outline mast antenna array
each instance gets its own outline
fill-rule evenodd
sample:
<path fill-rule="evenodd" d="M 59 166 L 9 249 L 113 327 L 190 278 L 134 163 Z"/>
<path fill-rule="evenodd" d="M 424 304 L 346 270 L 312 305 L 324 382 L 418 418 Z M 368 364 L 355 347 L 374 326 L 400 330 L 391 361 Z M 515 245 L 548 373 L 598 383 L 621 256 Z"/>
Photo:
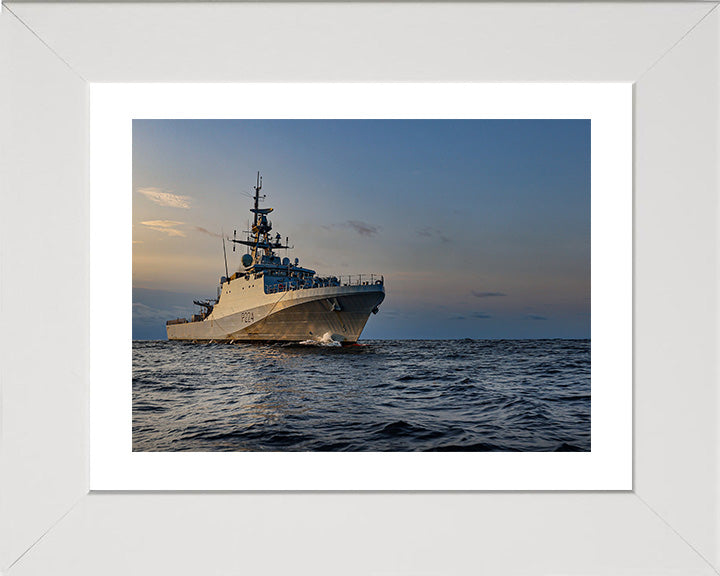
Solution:
<path fill-rule="evenodd" d="M 274 238 L 269 234 L 272 230 L 272 223 L 267 216 L 272 212 L 274 208 L 259 208 L 260 201 L 265 199 L 265 195 L 261 194 L 263 184 L 262 177 L 258 171 L 253 197 L 254 205 L 250 211 L 254 214 L 252 227 L 248 224 L 249 229 L 245 231 L 246 239 L 237 239 L 237 230 L 234 231 L 233 238 L 229 239 L 233 244 L 233 251 L 235 251 L 235 244 L 244 244 L 252 256 L 252 261 L 257 264 L 261 263 L 259 252 L 263 252 L 262 257 L 273 257 L 275 249 L 287 249 L 292 247 L 288 245 L 288 237 L 284 246 L 280 234 Z M 253 267 L 248 265 L 248 271 Z"/>
<path fill-rule="evenodd" d="M 254 215 L 254 226 L 257 226 L 259 222 L 259 201 L 265 199 L 265 196 L 260 196 L 260 191 L 262 188 L 262 178 L 259 171 L 257 173 L 257 181 L 254 187 L 255 192 L 254 201 L 254 206 L 255 210 Z"/>

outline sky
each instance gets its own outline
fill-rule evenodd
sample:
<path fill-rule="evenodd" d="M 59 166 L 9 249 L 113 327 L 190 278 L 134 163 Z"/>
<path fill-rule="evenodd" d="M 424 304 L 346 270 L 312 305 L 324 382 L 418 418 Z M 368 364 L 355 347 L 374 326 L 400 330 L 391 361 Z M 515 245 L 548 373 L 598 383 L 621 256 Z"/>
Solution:
<path fill-rule="evenodd" d="M 165 320 L 197 312 L 191 299 L 214 297 L 224 268 L 221 236 L 247 229 L 252 188 L 260 170 L 274 232 L 289 237 L 294 248 L 286 254 L 322 275 L 384 274 L 387 298 L 367 325 L 361 339 L 534 338 L 590 338 L 590 120 L 133 120 L 133 339 L 165 339 Z M 242 252 L 227 248 L 230 273 L 238 269 Z"/>

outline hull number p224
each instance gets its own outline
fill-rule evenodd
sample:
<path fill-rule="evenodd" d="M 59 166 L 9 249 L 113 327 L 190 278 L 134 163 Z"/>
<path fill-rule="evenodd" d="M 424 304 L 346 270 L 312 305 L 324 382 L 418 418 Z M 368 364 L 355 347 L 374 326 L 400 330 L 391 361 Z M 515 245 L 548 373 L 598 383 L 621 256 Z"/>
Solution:
<path fill-rule="evenodd" d="M 254 313 L 252 312 L 242 312 L 241 315 L 241 321 L 244 323 L 250 323 L 254 322 Z"/>

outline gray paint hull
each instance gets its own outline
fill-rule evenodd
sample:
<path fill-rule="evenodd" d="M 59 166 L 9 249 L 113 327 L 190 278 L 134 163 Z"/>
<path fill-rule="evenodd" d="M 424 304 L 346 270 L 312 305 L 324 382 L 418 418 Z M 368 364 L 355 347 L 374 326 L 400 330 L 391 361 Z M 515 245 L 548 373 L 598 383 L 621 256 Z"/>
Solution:
<path fill-rule="evenodd" d="M 168 325 L 167 332 L 169 340 L 259 341 L 296 342 L 328 338 L 345 343 L 352 343 L 357 341 L 373 309 L 384 300 L 384 286 L 365 285 L 361 286 L 343 286 L 291 291 L 274 295 L 267 295 L 266 303 L 220 317 L 212 315 L 202 321 Z"/>

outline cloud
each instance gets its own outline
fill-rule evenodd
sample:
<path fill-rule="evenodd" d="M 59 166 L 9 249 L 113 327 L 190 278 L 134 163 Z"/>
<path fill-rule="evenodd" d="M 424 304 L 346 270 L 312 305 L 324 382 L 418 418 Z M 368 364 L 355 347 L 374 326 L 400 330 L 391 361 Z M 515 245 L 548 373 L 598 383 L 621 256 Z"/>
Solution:
<path fill-rule="evenodd" d="M 161 206 L 185 209 L 189 209 L 191 198 L 187 196 L 178 195 L 165 191 L 160 188 L 152 187 L 137 188 L 137 192 L 143 195 L 151 201 Z"/>
<path fill-rule="evenodd" d="M 471 318 L 480 319 L 488 319 L 493 317 L 489 314 L 482 312 L 476 312 L 471 314 L 470 315 Z"/>
<path fill-rule="evenodd" d="M 371 237 L 376 235 L 381 229 L 381 228 L 363 221 L 353 220 L 349 220 L 343 223 L 327 225 L 321 225 L 321 227 L 327 230 L 342 229 L 350 228 L 360 235 L 362 236 Z"/>
<path fill-rule="evenodd" d="M 132 302 L 132 316 L 134 320 L 141 321 L 158 321 L 164 319 L 169 319 L 172 317 L 172 313 L 166 310 L 162 310 L 151 307 L 139 302 Z"/>
<path fill-rule="evenodd" d="M 436 239 L 443 243 L 448 243 L 452 240 L 441 232 L 443 231 L 436 228 L 430 227 L 424 227 L 426 228 L 417 229 L 416 231 L 417 235 L 422 237 Z"/>
<path fill-rule="evenodd" d="M 546 317 L 541 315 L 533 314 L 528 314 L 527 313 L 526 318 L 533 320 L 543 321 L 549 319 Z"/>
<path fill-rule="evenodd" d="M 177 227 L 185 224 L 182 222 L 167 220 L 152 220 L 150 221 L 144 221 L 140 223 L 152 230 L 165 233 L 172 237 L 184 237 L 187 235 L 182 230 L 178 230 Z"/>
<path fill-rule="evenodd" d="M 222 234 L 217 234 L 219 233 L 212 232 L 202 227 L 198 226 L 194 226 L 193 225 L 192 230 L 212 236 L 212 237 L 221 238 L 223 237 Z"/>
<path fill-rule="evenodd" d="M 478 298 L 501 297 L 507 296 L 507 294 L 501 292 L 497 292 L 487 291 L 485 292 L 472 290 L 472 295 Z"/>
<path fill-rule="evenodd" d="M 349 227 L 362 236 L 371 237 L 376 235 L 379 231 L 379 227 L 370 224 L 362 221 L 350 220 L 344 224 Z"/>
<path fill-rule="evenodd" d="M 189 315 L 188 307 L 173 306 L 166 308 L 156 308 L 140 302 L 132 302 L 132 317 L 134 321 L 145 323 L 153 323 L 160 322 L 164 323 L 167 320 Z"/>
<path fill-rule="evenodd" d="M 210 231 L 203 227 L 194 225 L 187 225 L 183 222 L 168 220 L 152 220 L 150 221 L 144 221 L 140 223 L 152 230 L 165 233 L 172 237 L 187 237 L 186 230 L 197 232 L 218 238 L 222 238 L 222 235 L 218 233 Z M 141 239 L 140 241 L 133 241 L 133 243 L 142 243 Z M 182 226 L 185 226 L 185 230 L 178 229 Z"/>
<path fill-rule="evenodd" d="M 476 319 L 489 319 L 493 317 L 489 314 L 484 312 L 473 312 L 466 315 L 460 315 L 452 317 L 451 320 L 457 320 Z"/>

